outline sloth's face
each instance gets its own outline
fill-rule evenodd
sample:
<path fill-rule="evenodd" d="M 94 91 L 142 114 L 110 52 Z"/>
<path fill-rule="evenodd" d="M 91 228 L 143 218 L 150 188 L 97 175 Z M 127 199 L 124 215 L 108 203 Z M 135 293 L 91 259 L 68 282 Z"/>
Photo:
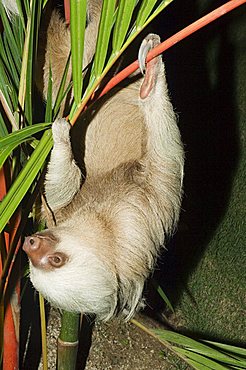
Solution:
<path fill-rule="evenodd" d="M 23 249 L 26 252 L 33 267 L 44 270 L 49 271 L 60 268 L 65 265 L 68 261 L 69 257 L 66 253 L 59 251 L 59 244 L 60 240 L 49 229 L 44 231 L 25 238 Z"/>
<path fill-rule="evenodd" d="M 23 247 L 29 258 L 30 264 L 30 278 L 35 288 L 51 303 L 57 307 L 70 311 L 89 313 L 95 313 L 100 318 L 104 320 L 112 316 L 117 304 L 117 279 L 110 267 L 100 256 L 100 247 L 98 254 L 95 247 L 90 245 L 96 240 L 81 237 L 81 235 L 74 235 L 69 229 L 58 227 L 49 230 L 49 229 L 26 238 Z"/>

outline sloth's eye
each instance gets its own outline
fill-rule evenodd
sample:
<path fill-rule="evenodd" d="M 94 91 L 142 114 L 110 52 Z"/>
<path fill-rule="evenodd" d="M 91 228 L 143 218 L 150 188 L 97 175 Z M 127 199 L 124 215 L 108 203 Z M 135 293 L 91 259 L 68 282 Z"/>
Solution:
<path fill-rule="evenodd" d="M 53 254 L 48 256 L 49 261 L 52 267 L 58 268 L 62 266 L 66 263 L 67 259 L 68 259 L 66 255 L 62 253 L 58 252 L 57 252 Z"/>

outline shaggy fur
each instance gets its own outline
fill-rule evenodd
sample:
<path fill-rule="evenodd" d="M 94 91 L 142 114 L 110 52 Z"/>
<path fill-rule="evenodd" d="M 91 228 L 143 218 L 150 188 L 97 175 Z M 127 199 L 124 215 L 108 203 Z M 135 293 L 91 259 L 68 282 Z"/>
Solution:
<path fill-rule="evenodd" d="M 14 13 L 12 14 L 18 14 L 18 9 L 17 4 L 15 0 L 2 0 L 3 5 L 5 8 L 8 14 Z"/>
<path fill-rule="evenodd" d="M 182 189 L 183 165 L 183 150 L 174 112 L 168 96 L 163 64 L 159 56 L 151 67 L 155 74 L 155 85 L 146 99 L 141 99 L 139 95 L 143 78 L 123 89 L 105 103 L 94 116 L 88 127 L 85 138 L 85 158 L 86 177 L 81 188 L 81 172 L 74 160 L 69 137 L 69 124 L 64 120 L 57 120 L 53 125 L 54 146 L 49 164 L 45 187 L 47 201 L 55 215 L 57 226 L 49 228 L 49 232 L 58 242 L 41 256 L 49 259 L 40 262 L 30 253 L 30 274 L 33 284 L 52 303 L 67 310 L 95 313 L 99 319 L 106 320 L 117 314 L 129 319 L 140 306 L 144 282 L 152 270 L 161 246 L 165 244 L 166 236 L 171 233 L 177 222 L 179 214 Z M 62 252 L 66 257 L 61 266 L 50 268 L 49 257 Z"/>
<path fill-rule="evenodd" d="M 69 311 L 79 311 L 96 314 L 98 319 L 107 320 L 117 315 L 129 319 L 142 304 L 142 293 L 145 281 L 153 268 L 161 246 L 165 245 L 167 236 L 171 234 L 178 221 L 182 191 L 183 169 L 183 149 L 174 111 L 169 99 L 162 59 L 158 57 L 149 63 L 145 77 L 134 75 L 128 86 L 114 92 L 97 107 L 88 109 L 82 120 L 84 125 L 83 148 L 81 154 L 84 171 L 79 168 L 74 158 L 70 137 L 70 126 L 63 118 L 55 121 L 52 128 L 54 144 L 46 177 L 45 190 L 46 199 L 55 216 L 57 225 L 25 239 L 24 248 L 30 258 L 30 276 L 33 284 L 52 304 Z M 63 71 L 69 47 L 68 33 L 55 12 L 48 30 L 47 53 L 52 60 L 54 81 L 58 81 Z M 87 61 L 91 59 L 95 45 L 93 35 L 98 26 L 98 21 L 91 26 L 94 31 L 86 34 Z M 157 44 L 160 39 L 155 35 L 149 35 L 144 42 L 142 48 Z M 98 16 L 100 1 L 90 1 L 90 6 Z M 65 48 L 60 49 L 59 38 L 67 38 L 62 44 Z M 146 52 L 142 52 L 142 57 L 144 62 Z"/>

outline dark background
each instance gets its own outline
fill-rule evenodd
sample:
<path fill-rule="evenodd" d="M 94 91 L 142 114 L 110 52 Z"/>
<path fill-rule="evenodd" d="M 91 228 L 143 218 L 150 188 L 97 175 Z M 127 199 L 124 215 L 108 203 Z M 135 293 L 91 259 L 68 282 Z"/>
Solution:
<path fill-rule="evenodd" d="M 178 230 L 168 247 L 168 251 L 159 262 L 155 276 L 175 308 L 175 315 L 170 315 L 164 311 L 170 325 L 187 333 L 192 332 L 198 336 L 237 343 L 245 342 L 246 306 L 246 276 L 245 267 L 246 263 L 245 210 L 246 201 L 245 190 L 245 166 L 246 162 L 245 141 L 246 79 L 246 9 L 243 5 L 179 43 L 164 53 L 164 57 L 172 102 L 179 116 L 179 125 L 185 146 L 186 158 L 183 209 Z M 179 1 L 175 0 L 158 19 L 156 28 L 163 40 L 224 3 L 223 1 Z M 158 298 L 156 303 L 152 293 L 149 300 L 150 311 L 163 315 L 162 303 Z"/>

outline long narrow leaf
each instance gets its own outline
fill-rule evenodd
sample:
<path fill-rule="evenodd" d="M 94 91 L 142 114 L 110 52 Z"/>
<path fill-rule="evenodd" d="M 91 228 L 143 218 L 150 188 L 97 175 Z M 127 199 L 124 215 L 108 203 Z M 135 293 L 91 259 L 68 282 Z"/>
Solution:
<path fill-rule="evenodd" d="M 40 1 L 32 0 L 31 3 L 31 11 L 30 35 L 28 47 L 28 56 L 26 68 L 26 78 L 25 111 L 26 118 L 29 125 L 32 124 L 32 112 L 33 106 L 32 102 L 33 94 L 33 76 L 34 60 L 36 52 L 36 46 L 38 34 L 37 33 L 39 26 Z"/>
<path fill-rule="evenodd" d="M 164 8 L 165 8 L 174 0 L 163 0 L 157 8 L 150 16 L 143 25 L 142 27 L 146 27 L 158 14 L 164 10 Z"/>
<path fill-rule="evenodd" d="M 244 348 L 239 347 L 217 342 L 209 341 L 205 340 L 207 341 L 202 341 L 204 342 L 212 345 L 226 351 L 226 352 L 230 352 L 237 355 L 242 356 L 246 358 L 246 349 Z"/>
<path fill-rule="evenodd" d="M 201 355 L 182 348 L 176 347 L 172 347 L 176 350 L 175 351 L 181 354 L 186 356 L 188 358 L 195 361 L 199 364 L 204 365 L 202 366 L 207 366 L 208 369 L 217 370 L 225 370 L 228 368 L 224 366 L 215 361 L 212 360 L 206 357 Z"/>
<path fill-rule="evenodd" d="M 44 134 L 37 147 L 34 151 L 32 155 L 25 166 L 22 170 L 13 184 L 7 194 L 2 201 L 0 205 L 0 233 L 2 231 L 17 208 L 30 187 L 36 177 L 52 147 L 52 139 L 51 130 L 47 130 Z"/>
<path fill-rule="evenodd" d="M 13 111 L 17 106 L 18 98 L 16 90 L 13 87 L 12 83 L 12 79 L 10 76 L 11 70 L 10 72 L 7 56 L 5 52 L 5 49 L 2 37 L 0 35 L 0 89 L 2 92 L 6 100 L 9 107 L 13 108 Z"/>
<path fill-rule="evenodd" d="M 232 357 L 215 349 L 208 346 L 195 340 L 178 333 L 173 332 L 166 330 L 155 330 L 154 332 L 159 338 L 182 346 L 189 350 L 211 358 L 224 363 L 237 366 L 240 366 L 240 362 Z"/>
<path fill-rule="evenodd" d="M 41 328 L 42 348 L 42 352 L 43 366 L 43 370 L 48 370 L 47 348 L 47 340 L 46 321 L 45 308 L 45 304 L 43 296 L 39 292 L 39 297 L 40 315 Z"/>
<path fill-rule="evenodd" d="M 137 28 L 135 27 L 133 32 L 129 36 L 122 46 L 118 51 L 118 43 L 115 39 L 115 44 L 114 44 L 112 53 L 113 57 L 110 57 L 109 61 L 105 67 L 100 77 L 100 78 L 94 80 L 88 87 L 83 97 L 82 103 L 78 106 L 76 110 L 74 108 L 73 114 L 70 115 L 71 119 L 71 124 L 74 124 L 95 90 L 100 83 L 113 65 L 130 44 L 139 34 L 147 25 L 151 20 L 161 12 L 167 5 L 174 0 L 167 0 L 162 2 L 158 8 L 154 11 L 155 16 L 153 14 L 149 17 L 142 27 Z M 127 32 L 126 25 L 122 25 L 118 24 L 119 28 L 124 27 L 125 35 Z M 118 10 L 117 15 L 118 22 L 120 23 L 119 12 Z M 133 6 L 133 1 L 131 1 L 131 10 Z M 114 32 L 114 37 L 117 37 Z M 129 4 L 130 0 L 127 1 Z M 125 38 L 123 36 L 123 41 Z M 128 20 L 125 21 L 128 23 Z M 127 4 L 123 4 L 123 6 Z M 116 30 L 116 24 L 115 27 Z"/>
<path fill-rule="evenodd" d="M 167 296 L 164 292 L 160 285 L 153 279 L 152 278 L 152 282 L 151 280 L 153 286 L 156 290 L 165 303 L 172 313 L 174 313 L 174 309 L 170 301 Z"/>
<path fill-rule="evenodd" d="M 0 2 L 0 14 L 4 29 L 5 34 L 6 34 L 9 44 L 11 47 L 13 57 L 15 61 L 16 66 L 20 68 L 21 64 L 21 58 L 17 44 L 15 39 L 14 34 L 11 27 L 11 22 L 9 18 L 7 17 L 6 12 L 2 4 L 2 2 Z"/>
<path fill-rule="evenodd" d="M 136 1 L 134 0 L 121 0 L 119 6 L 115 25 L 113 35 L 113 53 L 118 53 L 120 50 L 122 46 L 126 36 L 131 20 L 134 8 L 135 8 Z"/>
<path fill-rule="evenodd" d="M 84 43 L 84 37 L 86 22 L 86 0 L 77 0 L 75 1 L 71 1 L 70 3 L 71 21 L 70 25 L 71 35 L 71 43 L 72 65 L 73 86 L 74 92 L 74 100 L 77 105 L 81 102 L 82 86 L 83 81 L 82 76 L 83 61 Z"/>
<path fill-rule="evenodd" d="M 12 113 L 12 110 L 8 104 L 8 103 L 3 93 L 0 88 L 0 101 L 4 111 L 12 127 L 12 130 L 18 130 L 18 124 L 16 122 L 14 117 Z"/>
<path fill-rule="evenodd" d="M 111 31 L 114 19 L 114 16 L 116 0 L 104 0 L 102 10 L 99 28 L 97 41 L 96 50 L 94 61 L 94 66 L 93 71 L 96 77 L 100 75 L 103 69 L 105 62 Z"/>
<path fill-rule="evenodd" d="M 196 369 L 197 370 L 210 370 L 212 369 L 208 367 L 199 363 L 196 361 L 192 360 L 188 358 L 187 357 L 186 361 L 188 364 L 192 366 L 192 368 Z"/>
<path fill-rule="evenodd" d="M 143 0 L 140 8 L 138 14 L 136 21 L 136 27 L 142 27 L 146 20 L 149 16 L 157 1 L 158 0 Z"/>
<path fill-rule="evenodd" d="M 45 129 L 50 126 L 50 123 L 40 123 L 42 124 L 37 124 L 14 132 L 0 139 L 0 168 L 1 168 L 5 161 L 14 149 L 19 145 L 26 141 L 31 139 L 33 135 Z"/>
<path fill-rule="evenodd" d="M 3 118 L 0 112 L 0 138 L 4 137 L 4 136 L 8 135 L 8 132 Z"/>
<path fill-rule="evenodd" d="M 50 65 L 49 72 L 49 77 L 48 86 L 46 102 L 45 120 L 45 122 L 51 122 L 52 120 L 52 72 L 51 67 Z"/>
<path fill-rule="evenodd" d="M 18 86 L 19 80 L 19 74 L 16 67 L 12 54 L 12 51 L 11 46 L 10 46 L 6 37 L 4 37 L 3 42 L 4 40 L 5 52 L 7 57 L 8 63 L 8 70 L 11 77 L 12 82 L 14 83 L 15 89 L 16 91 Z M 6 36 L 5 34 L 4 36 Z"/>

